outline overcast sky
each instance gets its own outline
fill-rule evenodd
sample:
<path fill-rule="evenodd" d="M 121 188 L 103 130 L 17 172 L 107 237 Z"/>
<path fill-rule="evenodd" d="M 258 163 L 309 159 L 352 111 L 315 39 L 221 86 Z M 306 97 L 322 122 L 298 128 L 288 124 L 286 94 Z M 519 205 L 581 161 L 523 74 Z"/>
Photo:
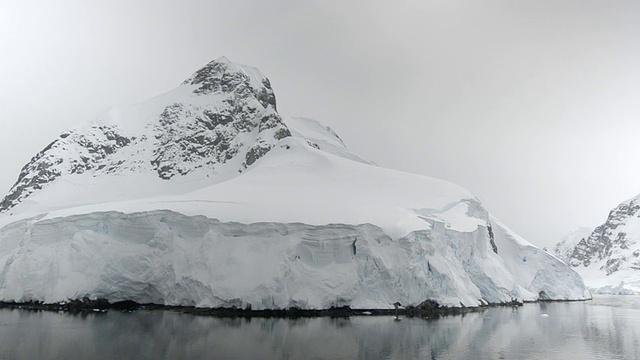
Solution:
<path fill-rule="evenodd" d="M 332 127 L 351 149 L 383 166 L 450 180 L 473 191 L 493 214 L 529 240 L 543 247 L 554 243 L 567 232 L 580 225 L 595 226 L 603 222 L 612 206 L 640 192 L 640 38 L 640 1 L 567 0 L 503 1 L 412 0 L 370 1 L 256 1 L 0 0 L 0 192 L 6 192 L 17 178 L 21 166 L 62 131 L 88 119 L 111 105 L 138 102 L 172 89 L 205 63 L 224 54 L 232 61 L 258 67 L 272 82 L 281 115 L 312 117 Z"/>

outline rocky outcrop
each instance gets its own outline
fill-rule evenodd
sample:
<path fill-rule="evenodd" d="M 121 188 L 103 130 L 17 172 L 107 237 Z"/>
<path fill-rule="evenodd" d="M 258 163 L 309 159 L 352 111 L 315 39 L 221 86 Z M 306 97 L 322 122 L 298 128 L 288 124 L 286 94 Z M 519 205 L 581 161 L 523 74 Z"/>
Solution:
<path fill-rule="evenodd" d="M 598 226 L 587 236 L 583 236 L 579 241 L 575 241 L 572 247 L 570 242 L 562 241 L 556 247 L 556 255 L 562 260 L 571 266 L 585 278 L 585 283 L 597 293 L 611 293 L 620 294 L 632 293 L 640 291 L 640 245 L 638 241 L 640 233 L 637 229 L 640 224 L 640 196 L 621 203 L 609 213 L 607 219 L 602 225 Z"/>
<path fill-rule="evenodd" d="M 578 242 L 568 259 L 568 263 L 574 267 L 582 266 L 589 267 L 592 262 L 599 260 L 606 260 L 605 271 L 609 274 L 616 272 L 620 267 L 620 263 L 629 259 L 621 253 L 629 249 L 630 244 L 626 233 L 623 229 L 628 219 L 637 217 L 640 206 L 637 199 L 633 199 L 620 205 L 611 211 L 605 223 L 595 228 L 589 237 L 583 239 Z"/>
<path fill-rule="evenodd" d="M 559 259 L 568 264 L 573 254 L 578 243 L 589 238 L 593 230 L 592 228 L 584 227 L 578 227 L 565 235 L 557 245 L 552 249 L 555 256 Z"/>
<path fill-rule="evenodd" d="M 162 96 L 161 107 L 152 100 L 135 106 L 115 108 L 89 125 L 67 131 L 37 154 L 23 168 L 15 184 L 7 195 L 0 203 L 0 212 L 5 212 L 59 178 L 90 172 L 96 176 L 134 172 L 155 172 L 159 178 L 167 180 L 201 170 L 206 170 L 208 175 L 214 177 L 226 164 L 230 164 L 225 171 L 241 172 L 269 151 L 277 141 L 292 135 L 276 110 L 275 96 L 268 79 L 256 69 L 232 63 L 224 57 L 211 62 L 195 73 L 178 88 Z"/>

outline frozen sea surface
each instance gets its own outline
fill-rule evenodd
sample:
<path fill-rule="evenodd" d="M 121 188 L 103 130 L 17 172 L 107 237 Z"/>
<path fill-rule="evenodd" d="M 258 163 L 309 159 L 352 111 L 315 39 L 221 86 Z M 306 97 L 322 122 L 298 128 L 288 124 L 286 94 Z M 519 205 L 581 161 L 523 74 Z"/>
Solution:
<path fill-rule="evenodd" d="M 461 316 L 450 316 L 433 319 L 373 317 L 290 319 L 230 319 L 195 316 L 165 311 L 152 311 L 93 313 L 83 315 L 19 310 L 0 310 L 0 359 L 335 359 L 640 359 L 640 296 L 602 296 L 586 302 L 527 304 L 521 308 L 501 307 Z"/>

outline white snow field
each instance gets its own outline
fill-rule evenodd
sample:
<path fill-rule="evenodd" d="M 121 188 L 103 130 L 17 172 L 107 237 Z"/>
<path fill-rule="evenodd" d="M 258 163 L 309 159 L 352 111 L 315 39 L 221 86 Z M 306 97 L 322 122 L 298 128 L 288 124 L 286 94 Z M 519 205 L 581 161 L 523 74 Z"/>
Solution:
<path fill-rule="evenodd" d="M 98 120 L 69 131 L 60 140 L 33 158 L 4 202 L 0 223 L 0 300 L 57 302 L 86 297 L 175 305 L 264 309 L 324 309 L 336 306 L 359 308 L 391 308 L 396 301 L 407 307 L 431 300 L 447 306 L 473 306 L 517 300 L 532 301 L 542 299 L 577 300 L 591 298 L 579 275 L 556 258 L 525 241 L 490 215 L 475 196 L 457 185 L 429 177 L 379 167 L 347 149 L 334 132 L 314 120 L 300 118 L 282 119 L 277 113 L 268 80 L 256 70 L 220 59 L 213 61 L 178 88 L 147 103 L 113 110 Z M 169 117 L 167 108 L 176 110 Z"/>

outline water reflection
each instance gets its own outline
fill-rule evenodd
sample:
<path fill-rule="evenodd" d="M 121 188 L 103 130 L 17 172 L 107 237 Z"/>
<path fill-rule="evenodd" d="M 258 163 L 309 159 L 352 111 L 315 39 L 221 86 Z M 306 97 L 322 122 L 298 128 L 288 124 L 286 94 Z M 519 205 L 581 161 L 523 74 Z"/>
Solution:
<path fill-rule="evenodd" d="M 348 319 L 317 318 L 313 319 L 224 319 L 194 316 L 163 311 L 116 312 L 76 315 L 61 313 L 0 310 L 0 359 L 17 359 L 80 359 L 181 359 L 420 359 L 563 359 L 570 358 L 593 359 L 640 359 L 640 298 L 634 297 L 597 298 L 589 303 L 555 303 L 529 304 L 519 308 L 494 308 L 481 312 L 430 320 L 404 318 L 396 322 L 393 317 L 355 317 Z"/>

